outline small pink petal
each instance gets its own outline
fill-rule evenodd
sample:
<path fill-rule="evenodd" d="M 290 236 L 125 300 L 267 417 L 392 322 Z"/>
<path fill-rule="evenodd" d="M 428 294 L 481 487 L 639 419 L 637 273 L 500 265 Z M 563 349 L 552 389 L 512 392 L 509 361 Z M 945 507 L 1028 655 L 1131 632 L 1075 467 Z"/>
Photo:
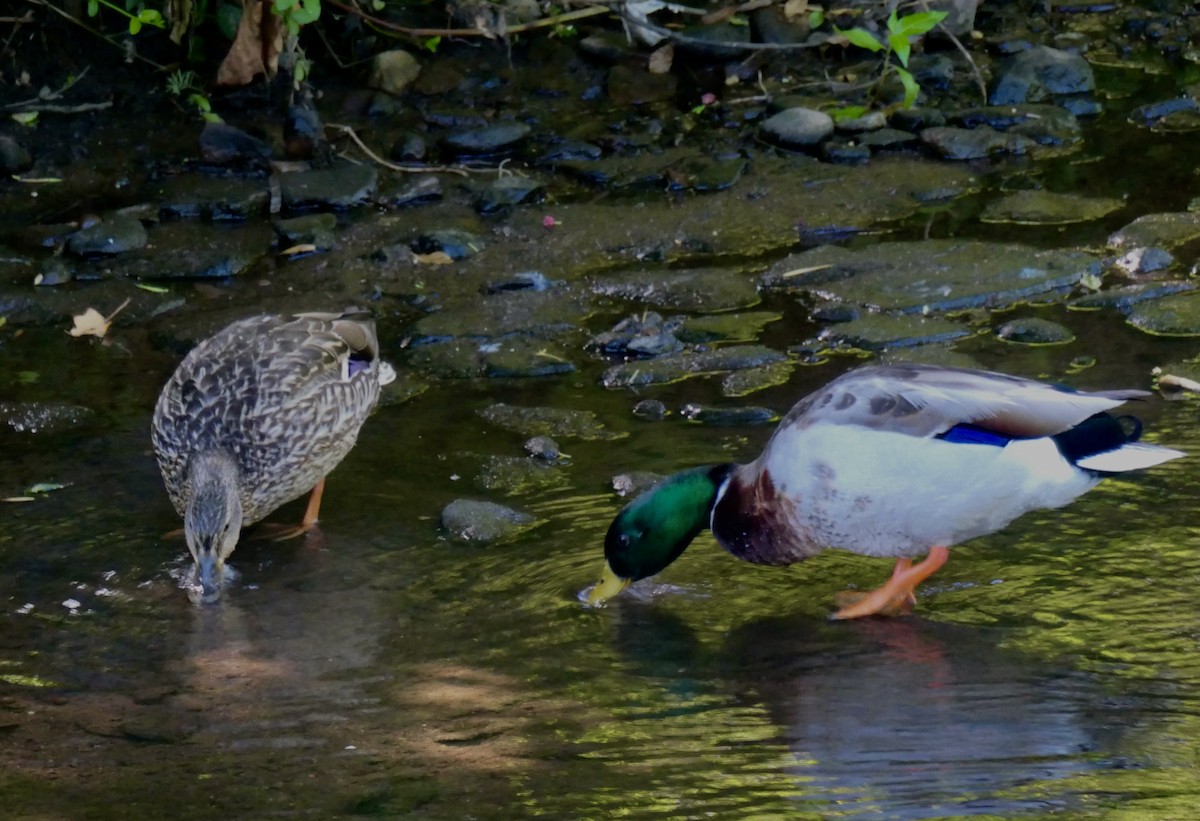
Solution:
<path fill-rule="evenodd" d="M 710 92 L 702 95 L 701 100 L 702 104 L 706 105 L 710 105 L 714 104 L 718 100 L 715 94 Z"/>
<path fill-rule="evenodd" d="M 546 228 L 552 228 L 560 224 L 553 216 L 549 215 L 545 215 L 543 218 L 543 226 Z"/>

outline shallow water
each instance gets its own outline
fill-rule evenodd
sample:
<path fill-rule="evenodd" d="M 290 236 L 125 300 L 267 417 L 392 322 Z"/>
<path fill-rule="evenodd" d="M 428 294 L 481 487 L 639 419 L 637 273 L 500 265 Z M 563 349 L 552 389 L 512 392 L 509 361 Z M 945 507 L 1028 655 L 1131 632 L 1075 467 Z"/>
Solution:
<path fill-rule="evenodd" d="M 359 446 L 330 480 L 319 533 L 284 544 L 245 540 L 232 559 L 242 578 L 219 607 L 193 608 L 175 580 L 187 566 L 184 545 L 162 535 L 178 525 L 156 475 L 146 432 L 154 394 L 173 362 L 165 356 L 148 374 L 111 349 L 96 347 L 38 387 L 48 395 L 89 398 L 99 417 L 90 429 L 12 450 L 1 478 L 6 494 L 40 480 L 71 483 L 28 504 L 4 504 L 0 568 L 3 791 L 11 818 L 416 817 L 795 817 L 877 819 L 977 816 L 1187 818 L 1200 798 L 1193 765 L 1200 750 L 1200 617 L 1194 593 L 1200 562 L 1195 523 L 1200 484 L 1190 459 L 1103 485 L 1066 510 L 1027 517 L 1003 533 L 960 548 L 927 586 L 913 617 L 833 625 L 825 620 L 835 591 L 879 583 L 889 563 L 831 553 L 790 569 L 758 568 L 734 561 L 704 536 L 667 572 L 605 607 L 586 610 L 575 597 L 599 572 L 603 531 L 621 503 L 605 487 L 610 474 L 633 468 L 668 472 L 693 464 L 754 455 L 770 428 L 712 428 L 681 420 L 641 423 L 628 412 L 637 397 L 596 388 L 597 370 L 554 380 L 440 385 L 406 404 L 383 407 L 365 428 Z M 1050 312 L 1092 340 L 1045 350 L 972 342 L 985 364 L 1089 387 L 1146 384 L 1147 362 L 1175 354 L 1183 343 L 1140 336 L 1111 314 Z M 488 425 L 476 411 L 497 401 L 594 410 L 621 439 L 615 442 L 559 441 L 572 458 L 557 489 L 508 496 L 472 485 L 482 454 L 518 455 L 524 436 Z M 483 547 L 446 542 L 435 527 L 440 507 L 457 496 L 500 499 L 537 514 L 544 524 L 512 542 Z M 1153 439 L 1200 453 L 1195 404 L 1155 401 L 1140 409 Z M 791 382 L 753 400 L 779 409 L 850 363 L 798 369 Z M 652 392 L 670 406 L 711 397 L 712 383 L 684 383 Z M 1065 377 L 1067 363 L 1084 351 L 1103 365 Z M 11 346 L 36 359 L 43 345 Z M 299 516 L 298 503 L 271 518 Z"/>

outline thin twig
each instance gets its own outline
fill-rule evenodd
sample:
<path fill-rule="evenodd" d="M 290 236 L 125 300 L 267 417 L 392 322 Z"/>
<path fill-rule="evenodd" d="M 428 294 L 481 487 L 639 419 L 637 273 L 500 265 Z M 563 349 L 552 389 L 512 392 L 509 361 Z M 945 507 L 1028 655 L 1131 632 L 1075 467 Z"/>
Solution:
<path fill-rule="evenodd" d="M 470 169 L 460 166 L 407 166 L 395 164 L 383 159 L 366 145 L 351 126 L 337 124 L 326 124 L 326 127 L 338 130 L 350 137 L 369 158 L 378 164 L 391 170 L 407 173 L 428 172 L 445 172 L 467 176 L 473 171 L 477 173 L 489 173 L 494 169 Z"/>
<path fill-rule="evenodd" d="M 988 98 L 987 90 L 985 81 L 978 66 L 961 41 L 942 24 L 938 24 L 938 29 L 950 39 L 968 62 L 971 67 L 973 75 L 979 88 L 983 102 L 986 106 Z"/>
<path fill-rule="evenodd" d="M 20 113 L 42 112 L 51 113 L 63 113 L 70 114 L 103 109 L 112 107 L 113 103 L 110 99 L 109 101 L 93 103 L 85 103 L 72 106 L 50 104 L 46 105 L 35 105 L 25 104 L 22 108 Z"/>
<path fill-rule="evenodd" d="M 90 70 L 90 65 L 87 66 L 77 75 L 68 79 L 64 85 L 56 91 L 42 93 L 38 96 L 31 99 L 10 104 L 5 106 L 5 108 L 18 108 L 45 101 L 59 99 L 71 88 L 86 76 Z"/>

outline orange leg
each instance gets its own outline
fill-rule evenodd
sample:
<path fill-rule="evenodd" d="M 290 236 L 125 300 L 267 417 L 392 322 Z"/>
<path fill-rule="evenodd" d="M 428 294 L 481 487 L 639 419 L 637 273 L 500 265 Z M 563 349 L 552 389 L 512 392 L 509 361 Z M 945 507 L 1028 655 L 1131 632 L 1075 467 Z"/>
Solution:
<path fill-rule="evenodd" d="M 915 565 L 906 559 L 898 560 L 891 578 L 882 586 L 871 592 L 860 600 L 837 611 L 831 618 L 835 620 L 851 619 L 878 614 L 889 609 L 893 609 L 915 602 L 915 588 L 945 564 L 949 555 L 948 547 L 934 546 L 923 561 Z"/>
<path fill-rule="evenodd" d="M 295 526 L 281 525 L 260 525 L 258 529 L 257 538 L 266 538 L 272 541 L 281 541 L 288 540 L 312 531 L 319 520 L 319 511 L 325 482 L 322 478 L 311 490 L 309 499 L 304 516 L 300 524 Z"/>
<path fill-rule="evenodd" d="M 306 512 L 301 524 L 301 527 L 306 531 L 312 528 L 319 520 L 319 510 L 325 484 L 325 480 L 323 477 L 312 489 Z"/>

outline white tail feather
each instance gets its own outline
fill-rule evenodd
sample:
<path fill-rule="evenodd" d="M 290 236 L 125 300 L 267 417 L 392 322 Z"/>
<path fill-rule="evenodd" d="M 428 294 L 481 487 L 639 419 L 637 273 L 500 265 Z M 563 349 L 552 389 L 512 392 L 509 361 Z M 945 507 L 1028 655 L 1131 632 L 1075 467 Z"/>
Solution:
<path fill-rule="evenodd" d="M 1146 443 L 1137 442 L 1126 444 L 1116 449 L 1089 456 L 1077 461 L 1076 465 L 1082 469 L 1111 473 L 1116 473 L 1149 468 L 1186 455 L 1182 451 Z"/>

